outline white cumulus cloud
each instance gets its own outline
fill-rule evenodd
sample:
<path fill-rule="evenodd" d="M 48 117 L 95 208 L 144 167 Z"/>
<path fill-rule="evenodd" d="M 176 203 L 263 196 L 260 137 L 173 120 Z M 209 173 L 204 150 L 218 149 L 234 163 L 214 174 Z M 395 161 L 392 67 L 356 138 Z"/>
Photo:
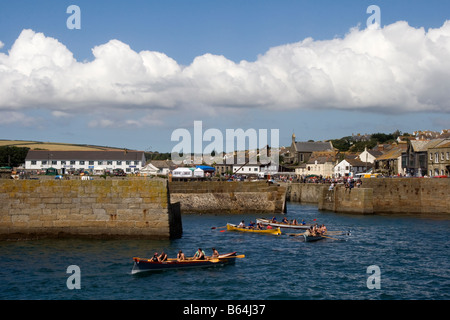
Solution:
<path fill-rule="evenodd" d="M 365 29 L 353 28 L 342 38 L 318 41 L 308 38 L 299 42 L 273 47 L 253 61 L 234 62 L 221 55 L 206 54 L 196 57 L 190 65 L 184 67 L 163 53 L 151 51 L 134 52 L 126 43 L 116 40 L 92 48 L 94 59 L 88 62 L 78 62 L 70 50 L 58 40 L 32 30 L 23 30 L 7 54 L 0 52 L 0 110 L 22 112 L 30 108 L 44 108 L 57 117 L 95 109 L 104 110 L 105 115 L 111 110 L 167 110 L 196 106 L 209 110 L 218 107 L 256 107 L 277 110 L 312 108 L 322 108 L 368 110 L 378 112 L 430 111 L 450 113 L 450 89 L 450 21 L 435 29 L 414 28 L 402 21 L 377 29 L 371 28 Z M 106 117 L 89 122 L 91 126 L 112 126 L 114 120 Z M 126 124 L 137 125 L 133 119 L 127 119 Z"/>

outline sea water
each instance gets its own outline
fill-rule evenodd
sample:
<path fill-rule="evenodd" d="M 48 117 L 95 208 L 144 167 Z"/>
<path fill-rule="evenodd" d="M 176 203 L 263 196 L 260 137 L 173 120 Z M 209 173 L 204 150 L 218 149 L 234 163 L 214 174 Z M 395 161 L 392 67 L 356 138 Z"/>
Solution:
<path fill-rule="evenodd" d="M 247 223 L 260 217 L 272 217 L 253 215 L 190 214 L 182 216 L 183 234 L 179 240 L 98 240 L 58 239 L 11 241 L 0 242 L 0 299 L 81 300 L 104 299 L 127 300 L 131 299 L 170 300 L 343 300 L 413 300 L 448 300 L 450 296 L 450 219 L 440 216 L 378 215 L 351 215 L 319 211 L 316 206 L 289 203 L 286 218 L 311 221 L 326 225 L 330 231 L 351 231 L 351 235 L 332 235 L 333 239 L 327 239 L 316 242 L 304 242 L 302 238 L 287 234 L 295 232 L 290 230 L 279 236 L 225 231 L 226 222 L 239 223 L 242 219 Z M 180 248 L 188 256 L 192 256 L 200 246 L 209 256 L 213 246 L 221 253 L 236 251 L 246 257 L 237 260 L 235 265 L 213 268 L 178 270 L 132 274 L 133 257 L 148 257 L 163 250 L 171 257 L 175 257 Z M 70 289 L 67 282 L 71 274 L 66 271 L 69 266 L 79 266 L 79 289 Z M 280 220 L 285 216 L 280 214 L 275 217 Z"/>

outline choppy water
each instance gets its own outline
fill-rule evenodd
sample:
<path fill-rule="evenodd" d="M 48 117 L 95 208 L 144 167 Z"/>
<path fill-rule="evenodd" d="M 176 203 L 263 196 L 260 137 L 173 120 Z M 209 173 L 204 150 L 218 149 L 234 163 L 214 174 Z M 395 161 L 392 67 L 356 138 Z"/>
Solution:
<path fill-rule="evenodd" d="M 328 239 L 313 243 L 305 243 L 299 238 L 286 235 L 276 236 L 221 231 L 210 227 L 225 226 L 227 222 L 238 223 L 241 219 L 256 220 L 256 215 L 231 216 L 223 215 L 183 215 L 183 235 L 181 239 L 163 241 L 135 240 L 43 240 L 8 242 L 0 242 L 0 299 L 116 299 L 201 300 L 205 299 L 252 300 L 323 299 L 331 300 L 392 299 L 446 300 L 450 298 L 450 265 L 449 250 L 450 220 L 441 217 L 391 216 L 369 216 L 347 215 L 318 211 L 317 207 L 290 203 L 286 217 L 309 220 L 316 219 L 318 223 L 326 224 L 329 230 L 352 230 L 351 236 L 338 236 L 346 241 L 339 241 Z M 173 258 L 180 248 L 190 257 L 200 245 L 209 255 L 213 246 L 223 253 L 234 251 L 246 255 L 246 259 L 238 259 L 235 265 L 217 268 L 178 270 L 131 275 L 132 256 L 148 257 L 154 252 L 163 250 Z M 69 276 L 66 272 L 69 265 L 78 265 L 81 271 L 81 289 L 68 290 L 66 283 Z M 380 267 L 380 289 L 369 289 L 367 268 L 373 265 Z"/>

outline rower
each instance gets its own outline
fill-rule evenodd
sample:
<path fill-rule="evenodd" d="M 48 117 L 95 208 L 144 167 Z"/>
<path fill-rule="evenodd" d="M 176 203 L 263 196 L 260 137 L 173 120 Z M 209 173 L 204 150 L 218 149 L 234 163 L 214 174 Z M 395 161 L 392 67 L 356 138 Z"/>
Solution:
<path fill-rule="evenodd" d="M 238 227 L 245 228 L 245 224 L 243 219 L 240 224 L 239 223 Z"/>
<path fill-rule="evenodd" d="M 311 236 L 312 234 L 312 227 L 311 227 L 305 231 L 304 234 L 307 236 Z"/>
<path fill-rule="evenodd" d="M 179 250 L 178 254 L 177 255 L 177 261 L 182 261 L 186 259 L 185 256 L 185 254 L 181 251 L 183 250 Z"/>
<path fill-rule="evenodd" d="M 168 256 L 167 255 L 163 250 L 161 254 L 158 258 L 158 260 L 161 262 L 167 261 Z"/>
<path fill-rule="evenodd" d="M 212 254 L 212 258 L 218 258 L 219 256 L 219 255 L 218 251 L 214 248 L 212 248 L 213 253 Z"/>
<path fill-rule="evenodd" d="M 156 251 L 151 259 L 151 261 L 155 262 L 159 262 L 159 259 L 158 254 Z"/>
<path fill-rule="evenodd" d="M 200 247 L 197 252 L 196 252 L 194 256 L 194 260 L 204 260 L 205 258 L 205 254 L 204 252 Z"/>
<path fill-rule="evenodd" d="M 289 222 L 285 216 L 282 221 L 282 223 L 284 223 L 288 224 Z"/>

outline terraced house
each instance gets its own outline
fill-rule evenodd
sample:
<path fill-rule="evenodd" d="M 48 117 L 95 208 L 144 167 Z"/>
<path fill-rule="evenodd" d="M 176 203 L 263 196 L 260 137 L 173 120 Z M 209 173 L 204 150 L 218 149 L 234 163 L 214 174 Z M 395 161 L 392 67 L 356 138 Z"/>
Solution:
<path fill-rule="evenodd" d="M 64 151 L 30 150 L 25 160 L 25 170 L 45 170 L 49 168 L 53 168 L 57 169 L 59 173 L 64 174 L 80 171 L 87 171 L 93 173 L 96 171 L 112 171 L 115 169 L 121 169 L 128 174 L 139 172 L 145 164 L 145 156 L 143 151 L 132 151 L 128 150 L 114 151 Z"/>
<path fill-rule="evenodd" d="M 430 177 L 437 176 L 449 176 L 450 172 L 450 139 L 437 139 L 433 141 L 428 146 L 428 173 Z"/>

